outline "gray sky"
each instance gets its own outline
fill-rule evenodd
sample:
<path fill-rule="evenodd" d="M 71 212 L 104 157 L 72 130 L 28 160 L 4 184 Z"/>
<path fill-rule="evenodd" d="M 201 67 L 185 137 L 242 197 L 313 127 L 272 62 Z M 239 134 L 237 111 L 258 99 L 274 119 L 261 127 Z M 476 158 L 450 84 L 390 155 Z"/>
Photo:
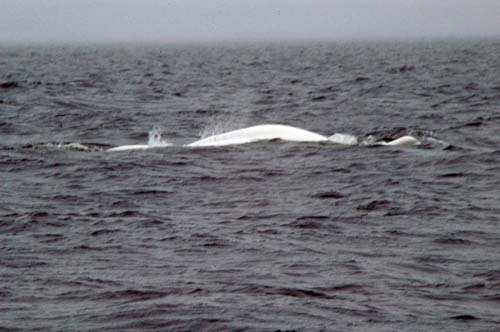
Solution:
<path fill-rule="evenodd" d="M 464 37 L 483 37 L 500 36 L 500 0 L 0 0 L 0 42 L 82 42 L 137 41 L 172 42 L 185 41 L 266 40 L 321 39 L 326 40 L 360 38 Z"/>

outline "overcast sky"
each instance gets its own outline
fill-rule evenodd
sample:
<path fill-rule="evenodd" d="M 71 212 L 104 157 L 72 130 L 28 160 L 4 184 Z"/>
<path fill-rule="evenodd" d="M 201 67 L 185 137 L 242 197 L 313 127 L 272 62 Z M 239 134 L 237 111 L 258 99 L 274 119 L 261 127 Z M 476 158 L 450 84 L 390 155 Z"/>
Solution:
<path fill-rule="evenodd" d="M 500 0 L 0 0 L 0 42 L 83 42 L 138 41 L 170 42 L 191 41 L 270 40 L 318 39 L 327 40 L 361 38 L 464 37 L 485 37 L 500 36 Z"/>

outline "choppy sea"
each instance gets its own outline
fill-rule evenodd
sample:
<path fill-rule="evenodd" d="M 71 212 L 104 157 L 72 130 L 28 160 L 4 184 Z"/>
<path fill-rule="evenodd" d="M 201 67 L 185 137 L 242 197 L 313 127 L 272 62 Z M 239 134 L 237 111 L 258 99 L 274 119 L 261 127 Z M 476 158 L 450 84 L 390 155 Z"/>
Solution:
<path fill-rule="evenodd" d="M 110 45 L 0 46 L 0 331 L 500 331 L 500 40 L 452 41 L 301 43 L 196 45 Z M 209 135 L 265 123 L 287 124 L 325 135 L 348 132 L 362 140 L 372 136 L 381 140 L 409 134 L 421 139 L 431 138 L 444 144 L 399 147 L 290 142 L 276 140 L 221 147 L 188 148 L 183 145 Z M 171 147 L 110 153 L 106 149 L 120 145 L 146 143 L 151 131 L 160 131 Z"/>

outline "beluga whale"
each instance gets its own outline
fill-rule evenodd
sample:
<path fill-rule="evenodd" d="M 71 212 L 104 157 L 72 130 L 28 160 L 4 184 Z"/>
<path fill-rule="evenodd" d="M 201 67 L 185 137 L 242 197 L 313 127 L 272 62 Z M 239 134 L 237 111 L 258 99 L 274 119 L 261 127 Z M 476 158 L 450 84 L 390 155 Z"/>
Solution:
<path fill-rule="evenodd" d="M 421 143 L 415 137 L 408 135 L 406 135 L 388 142 L 383 142 L 379 143 L 380 145 L 393 146 L 413 146 L 418 145 Z"/>
<path fill-rule="evenodd" d="M 262 141 L 279 140 L 295 142 L 321 142 L 332 143 L 342 145 L 358 145 L 358 140 L 354 135 L 337 133 L 328 137 L 308 130 L 281 124 L 262 124 L 210 136 L 185 145 L 185 147 L 200 147 L 223 146 L 244 144 Z M 126 145 L 115 147 L 106 151 L 118 151 L 141 150 L 158 147 L 167 147 L 172 145 L 162 139 L 159 131 L 152 131 L 149 136 L 148 144 Z M 393 146 L 411 146 L 421 144 L 415 137 L 407 135 L 388 142 L 374 142 L 369 144 Z"/>
<path fill-rule="evenodd" d="M 290 126 L 278 124 L 264 124 L 236 130 L 208 137 L 186 145 L 191 147 L 218 146 L 244 144 L 258 141 L 280 139 L 285 141 L 302 142 L 326 142 L 330 140 L 327 137 L 307 130 Z"/>

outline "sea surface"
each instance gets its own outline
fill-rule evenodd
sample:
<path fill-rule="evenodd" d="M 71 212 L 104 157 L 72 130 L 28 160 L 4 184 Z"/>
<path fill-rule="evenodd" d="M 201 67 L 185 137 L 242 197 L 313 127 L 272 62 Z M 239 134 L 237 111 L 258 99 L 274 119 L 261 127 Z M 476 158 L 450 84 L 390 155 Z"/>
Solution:
<path fill-rule="evenodd" d="M 500 331 L 500 40 L 445 41 L 234 44 L 206 45 L 110 45 L 0 46 L 0 331 Z M 406 134 L 437 143 L 405 147 L 288 142 L 276 140 L 233 146 L 194 148 L 182 146 L 202 137 L 264 123 L 286 124 L 326 135 L 349 133 L 363 139 L 389 140 Z M 145 144 L 154 130 L 173 146 L 136 151 L 106 152 L 108 148 L 126 144 Z"/>

